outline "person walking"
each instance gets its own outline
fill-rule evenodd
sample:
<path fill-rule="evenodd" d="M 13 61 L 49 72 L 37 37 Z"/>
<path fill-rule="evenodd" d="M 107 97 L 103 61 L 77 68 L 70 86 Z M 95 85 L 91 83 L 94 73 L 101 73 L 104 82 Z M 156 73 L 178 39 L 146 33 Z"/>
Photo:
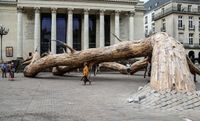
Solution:
<path fill-rule="evenodd" d="M 9 79 L 7 80 L 14 81 L 14 65 L 11 61 L 9 64 L 8 62 L 7 68 L 8 66 Z"/>
<path fill-rule="evenodd" d="M 0 64 L 0 75 L 2 74 L 2 67 L 1 69 L 2 64 Z M 0 80 L 2 80 L 2 77 L 0 76 Z"/>
<path fill-rule="evenodd" d="M 87 63 L 84 64 L 83 72 L 83 76 L 81 80 L 82 82 L 83 80 L 85 86 L 88 81 L 91 86 L 91 82 L 88 78 L 89 72 L 89 68 Z"/>
<path fill-rule="evenodd" d="M 6 63 L 2 63 L 1 67 L 2 73 L 2 78 L 7 78 L 7 64 Z"/>

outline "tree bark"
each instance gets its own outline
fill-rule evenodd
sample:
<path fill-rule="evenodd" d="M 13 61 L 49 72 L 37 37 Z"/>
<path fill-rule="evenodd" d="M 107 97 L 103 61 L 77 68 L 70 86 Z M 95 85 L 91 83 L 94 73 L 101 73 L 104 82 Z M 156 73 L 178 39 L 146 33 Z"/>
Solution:
<path fill-rule="evenodd" d="M 116 71 L 118 71 L 123 74 L 128 74 L 127 69 L 127 67 L 119 63 L 115 62 L 104 62 L 99 64 L 99 68 L 103 68 L 101 67 L 108 69 Z"/>
<path fill-rule="evenodd" d="M 187 62 L 183 45 L 165 33 L 158 33 L 150 37 L 136 42 L 132 41 L 126 41 L 107 47 L 101 48 L 97 48 L 89 49 L 78 52 L 76 52 L 69 54 L 66 53 L 62 54 L 49 55 L 38 60 L 33 62 L 26 67 L 24 71 L 24 76 L 30 77 L 34 77 L 41 71 L 46 68 L 53 67 L 62 66 L 66 66 L 76 68 L 82 66 L 84 62 L 92 63 L 111 62 L 121 59 L 131 58 L 138 57 L 147 56 L 152 54 L 152 58 L 151 62 L 152 66 L 151 77 L 151 87 L 158 91 L 163 90 L 172 90 L 174 89 L 178 91 L 183 91 L 181 90 L 190 91 L 195 91 L 195 85 L 193 80 L 192 80 L 190 71 Z"/>
<path fill-rule="evenodd" d="M 85 63 L 83 62 L 93 63 L 110 62 L 118 60 L 124 58 L 131 58 L 136 57 L 147 56 L 152 50 L 152 48 L 150 42 L 145 39 L 144 41 L 135 42 L 133 41 L 129 41 L 118 43 L 120 44 L 115 44 L 115 45 L 102 48 L 97 48 L 89 49 L 81 51 L 74 52 L 73 54 L 69 54 L 65 53 L 61 54 L 48 55 L 40 59 L 35 62 L 28 65 L 24 70 L 24 76 L 29 77 L 33 77 L 37 75 L 37 73 L 38 73 L 43 70 L 50 67 L 63 66 L 72 66 L 75 68 L 82 66 Z"/>
<path fill-rule="evenodd" d="M 187 60 L 189 67 L 190 71 L 192 74 L 196 74 L 200 75 L 200 69 L 192 63 L 192 62 L 188 56 L 187 55 Z"/>
<path fill-rule="evenodd" d="M 142 59 L 138 61 L 137 61 L 131 65 L 131 68 L 130 71 L 131 69 L 130 74 L 132 75 L 138 71 L 143 69 L 147 67 L 148 63 L 148 58 L 143 58 L 145 59 Z"/>
<path fill-rule="evenodd" d="M 153 47 L 152 59 L 151 62 L 152 66 L 151 71 L 151 77 L 150 81 L 151 87 L 152 87 L 156 90 L 172 90 L 174 89 L 180 91 L 184 90 L 187 91 L 192 91 L 196 90 L 194 82 L 192 79 L 190 71 L 188 66 L 187 61 L 185 54 L 186 53 L 184 48 L 182 44 L 177 41 L 173 38 L 169 36 L 165 33 L 159 33 L 161 34 L 157 34 L 150 37 L 150 40 L 154 40 L 151 43 Z"/>

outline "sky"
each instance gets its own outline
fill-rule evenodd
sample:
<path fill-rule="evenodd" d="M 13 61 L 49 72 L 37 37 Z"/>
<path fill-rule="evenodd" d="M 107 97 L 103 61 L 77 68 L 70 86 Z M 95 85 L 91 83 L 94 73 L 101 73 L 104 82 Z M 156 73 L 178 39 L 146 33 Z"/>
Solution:
<path fill-rule="evenodd" d="M 142 1 L 147 2 L 149 0 L 139 0 Z"/>

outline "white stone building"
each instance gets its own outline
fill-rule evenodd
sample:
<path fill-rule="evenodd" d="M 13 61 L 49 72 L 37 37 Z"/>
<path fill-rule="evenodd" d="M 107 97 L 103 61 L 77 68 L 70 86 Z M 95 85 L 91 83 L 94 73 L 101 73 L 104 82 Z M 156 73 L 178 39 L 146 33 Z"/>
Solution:
<path fill-rule="evenodd" d="M 144 18 L 144 24 L 145 36 L 147 37 L 152 34 L 155 33 L 155 19 L 154 21 L 155 16 L 155 12 L 156 8 L 157 8 L 169 1 L 171 0 L 150 0 L 148 1 L 144 4 L 145 11 Z"/>
<path fill-rule="evenodd" d="M 102 47 L 106 46 L 111 45 L 119 41 L 112 35 L 112 33 L 118 36 L 124 40 L 132 40 L 137 39 L 145 37 L 144 36 L 143 23 L 143 16 L 144 12 L 143 3 L 138 0 L 0 0 L 0 23 L 9 29 L 8 35 L 3 36 L 3 42 L 2 46 L 3 54 L 3 60 L 7 60 L 6 61 L 19 58 L 25 58 L 36 49 L 42 54 L 51 50 L 52 53 L 62 53 L 63 51 L 61 44 L 52 40 L 60 40 L 67 43 L 69 45 L 78 50 L 81 50 L 89 48 Z M 13 55 L 9 53 L 13 48 Z"/>
<path fill-rule="evenodd" d="M 200 0 L 172 0 L 168 2 L 167 2 L 162 6 L 158 7 L 155 11 L 155 19 L 156 31 L 165 31 L 178 40 L 183 44 L 186 49 L 189 56 L 194 62 L 195 58 L 200 64 Z"/>
<path fill-rule="evenodd" d="M 176 39 L 180 41 L 184 46 L 186 50 L 186 52 L 192 60 L 193 62 L 197 59 L 200 64 L 200 0 L 161 0 L 163 1 L 157 0 L 150 0 L 144 5 L 146 10 L 144 17 L 144 22 L 146 16 L 150 18 L 146 19 L 148 20 L 148 24 L 144 24 L 146 31 L 146 35 L 148 36 L 154 29 L 153 33 L 162 31 L 167 33 Z M 154 13 L 154 19 L 151 19 L 152 13 Z M 152 28 L 152 22 L 153 24 L 155 29 Z"/>

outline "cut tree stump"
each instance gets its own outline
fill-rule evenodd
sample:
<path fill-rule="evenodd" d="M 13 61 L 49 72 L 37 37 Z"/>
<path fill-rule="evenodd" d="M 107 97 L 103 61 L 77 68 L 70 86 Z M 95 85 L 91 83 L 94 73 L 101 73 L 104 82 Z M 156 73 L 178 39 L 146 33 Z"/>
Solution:
<path fill-rule="evenodd" d="M 29 77 L 33 77 L 37 75 L 41 71 L 47 68 L 52 67 L 63 66 L 67 66 L 71 68 L 77 68 L 82 66 L 85 62 L 92 63 L 113 62 L 121 59 L 125 59 L 137 57 L 145 57 L 149 55 L 152 55 L 151 65 L 152 63 L 150 84 L 152 88 L 158 91 L 165 90 L 189 91 L 194 91 L 196 88 L 193 80 L 192 79 L 186 56 L 185 50 L 182 44 L 177 41 L 165 33 L 158 33 L 148 38 L 142 39 L 138 41 L 124 41 L 114 45 L 106 47 L 100 48 L 96 48 L 79 51 L 75 51 L 74 53 L 66 54 L 68 53 L 48 55 L 42 58 L 36 60 L 30 63 L 24 70 L 24 76 Z"/>

